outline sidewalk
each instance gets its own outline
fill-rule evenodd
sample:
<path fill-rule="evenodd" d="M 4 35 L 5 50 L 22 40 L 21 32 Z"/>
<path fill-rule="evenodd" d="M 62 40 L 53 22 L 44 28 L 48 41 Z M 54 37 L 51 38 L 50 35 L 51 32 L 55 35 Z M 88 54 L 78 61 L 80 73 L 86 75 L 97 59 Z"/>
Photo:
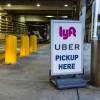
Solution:
<path fill-rule="evenodd" d="M 77 92 L 76 89 L 72 89 L 60 90 L 55 89 L 54 87 L 50 85 L 49 81 L 49 77 L 50 61 L 50 47 L 47 45 L 43 46 L 42 46 L 38 52 L 39 53 L 32 54 L 28 57 L 20 58 L 18 59 L 18 63 L 15 65 L 0 65 L 0 100 L 78 100 Z M 78 89 L 79 96 L 80 100 L 100 100 L 100 91 L 95 89 L 96 88 L 91 88 L 90 86 L 86 88 L 82 88 Z"/>

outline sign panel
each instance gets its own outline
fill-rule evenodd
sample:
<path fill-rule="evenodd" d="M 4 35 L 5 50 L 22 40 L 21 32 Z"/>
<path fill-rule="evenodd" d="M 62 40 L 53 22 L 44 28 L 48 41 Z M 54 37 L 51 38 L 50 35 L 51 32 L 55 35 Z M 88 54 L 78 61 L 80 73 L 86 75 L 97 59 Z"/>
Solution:
<path fill-rule="evenodd" d="M 61 75 L 74 74 L 78 74 L 82 73 L 83 70 L 82 57 L 83 52 L 82 54 L 83 47 L 82 49 L 83 41 L 82 34 L 81 23 L 77 21 L 73 21 L 57 20 L 52 20 L 51 23 L 51 75 Z"/>

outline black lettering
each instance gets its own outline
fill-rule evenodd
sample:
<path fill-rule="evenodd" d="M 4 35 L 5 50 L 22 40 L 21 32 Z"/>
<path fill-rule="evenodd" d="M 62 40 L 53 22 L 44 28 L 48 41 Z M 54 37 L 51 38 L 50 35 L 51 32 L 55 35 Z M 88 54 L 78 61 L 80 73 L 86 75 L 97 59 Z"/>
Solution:
<path fill-rule="evenodd" d="M 57 45 L 55 43 L 55 50 L 60 50 L 60 43 L 57 48 Z"/>
<path fill-rule="evenodd" d="M 67 45 L 66 44 L 62 44 L 62 50 L 67 50 Z"/>
<path fill-rule="evenodd" d="M 73 50 L 73 44 L 69 44 L 69 50 Z"/>
<path fill-rule="evenodd" d="M 80 50 L 80 45 L 79 44 L 75 44 L 75 50 Z"/>

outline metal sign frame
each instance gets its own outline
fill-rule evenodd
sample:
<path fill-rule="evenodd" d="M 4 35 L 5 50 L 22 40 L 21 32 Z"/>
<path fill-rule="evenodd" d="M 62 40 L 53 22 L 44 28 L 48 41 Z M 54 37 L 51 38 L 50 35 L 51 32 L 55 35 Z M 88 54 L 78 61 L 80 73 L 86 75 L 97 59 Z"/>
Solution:
<path fill-rule="evenodd" d="M 54 32 L 54 23 L 69 23 L 67 24 L 72 23 L 70 24 L 75 23 L 80 24 L 80 30 L 82 30 L 82 26 L 80 21 L 76 21 L 66 20 L 52 20 L 51 23 L 51 75 L 54 76 L 62 75 L 75 74 L 82 74 L 83 72 L 83 55 L 82 57 L 83 53 L 83 39 L 82 35 L 83 37 L 82 32 L 80 32 L 81 36 L 81 42 L 80 40 L 81 44 L 80 42 L 81 48 L 81 61 L 80 59 L 81 63 L 80 61 L 81 65 L 80 63 L 81 71 L 77 72 L 65 73 L 66 72 L 62 73 L 64 72 L 59 73 L 55 73 L 53 69 L 54 66 L 57 66 L 55 65 L 53 65 L 53 54 L 54 56 L 53 51 L 54 47 L 53 49 L 54 38 L 54 34 L 53 36 Z M 56 33 L 55 32 L 55 34 L 56 34 Z"/>

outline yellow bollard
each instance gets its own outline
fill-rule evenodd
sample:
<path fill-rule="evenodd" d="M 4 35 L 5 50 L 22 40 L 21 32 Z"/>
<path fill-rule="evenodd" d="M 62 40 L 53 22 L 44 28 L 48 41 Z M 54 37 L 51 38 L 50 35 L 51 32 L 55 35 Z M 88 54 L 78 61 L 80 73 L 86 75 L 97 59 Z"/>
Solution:
<path fill-rule="evenodd" d="M 31 35 L 30 38 L 30 52 L 37 52 L 37 36 L 35 35 Z"/>
<path fill-rule="evenodd" d="M 5 53 L 5 63 L 8 64 L 16 63 L 17 59 L 17 37 L 12 35 L 8 35 L 6 38 L 6 42 Z"/>
<path fill-rule="evenodd" d="M 21 41 L 20 54 L 21 58 L 23 56 L 28 56 L 29 54 L 29 37 L 27 35 L 23 35 L 22 37 L 21 35 Z"/>

